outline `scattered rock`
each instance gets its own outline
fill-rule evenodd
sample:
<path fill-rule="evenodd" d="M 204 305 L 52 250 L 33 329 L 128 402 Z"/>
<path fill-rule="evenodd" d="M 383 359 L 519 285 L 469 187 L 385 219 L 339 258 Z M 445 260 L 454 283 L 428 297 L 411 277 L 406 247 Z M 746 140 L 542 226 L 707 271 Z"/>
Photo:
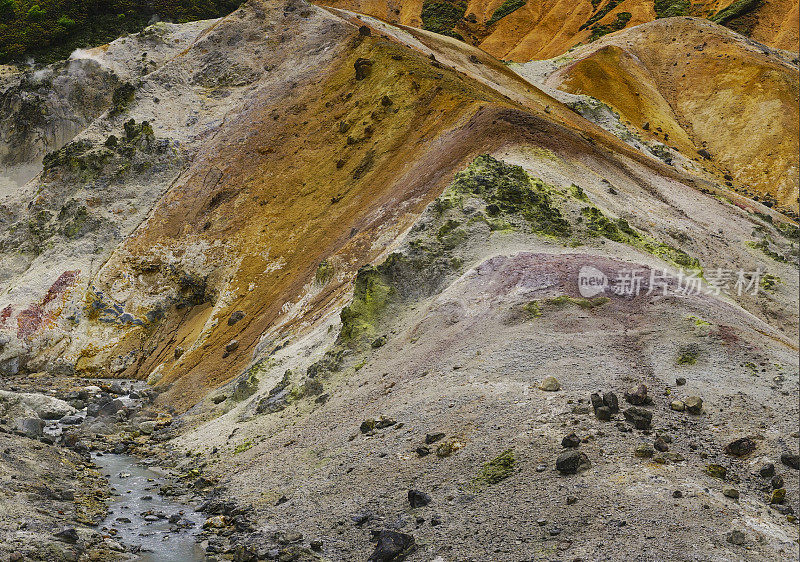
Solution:
<path fill-rule="evenodd" d="M 800 455 L 791 453 L 782 453 L 780 459 L 781 463 L 795 470 L 800 470 Z"/>
<path fill-rule="evenodd" d="M 370 75 L 371 69 L 373 64 L 371 60 L 363 58 L 359 58 L 354 62 L 355 76 L 356 80 L 362 80 L 366 78 Z"/>
<path fill-rule="evenodd" d="M 645 384 L 641 384 L 636 387 L 626 391 L 624 396 L 627 402 L 634 406 L 638 406 L 646 404 L 648 399 L 647 392 L 647 388 Z"/>
<path fill-rule="evenodd" d="M 155 430 L 156 426 L 156 421 L 144 421 L 139 424 L 139 431 L 143 434 L 148 435 L 152 434 Z"/>
<path fill-rule="evenodd" d="M 408 491 L 408 500 L 411 507 L 414 508 L 423 507 L 427 505 L 431 502 L 431 497 L 427 494 L 423 492 L 416 490 L 412 489 Z"/>
<path fill-rule="evenodd" d="M 734 488 L 724 488 L 723 491 L 723 495 L 729 498 L 733 499 L 737 499 L 741 496 L 740 495 L 738 490 Z"/>
<path fill-rule="evenodd" d="M 732 530 L 727 534 L 726 539 L 729 543 L 739 546 L 743 545 L 745 542 L 745 535 L 742 531 L 738 530 Z"/>
<path fill-rule="evenodd" d="M 783 488 L 784 484 L 784 478 L 780 475 L 776 475 L 771 479 L 770 483 L 773 489 Z"/>
<path fill-rule="evenodd" d="M 705 472 L 710 476 L 724 480 L 727 474 L 727 469 L 721 465 L 715 464 L 708 464 L 705 468 Z"/>
<path fill-rule="evenodd" d="M 245 317 L 245 313 L 240 310 L 236 310 L 230 315 L 226 323 L 230 326 L 234 325 Z"/>
<path fill-rule="evenodd" d="M 592 466 L 586 454 L 575 450 L 570 450 L 559 455 L 556 461 L 556 469 L 563 474 L 574 474 L 578 472 L 586 470 Z"/>
<path fill-rule="evenodd" d="M 703 401 L 700 397 L 694 396 L 690 396 L 684 400 L 684 402 L 686 409 L 689 413 L 697 415 L 702 413 L 703 409 Z"/>
<path fill-rule="evenodd" d="M 665 452 L 669 450 L 668 444 L 664 438 L 659 436 L 655 439 L 654 444 L 654 449 L 660 452 Z"/>
<path fill-rule="evenodd" d="M 631 406 L 623 412 L 625 419 L 637 428 L 635 429 L 646 430 L 651 428 L 653 414 L 651 411 L 635 406 Z"/>
<path fill-rule="evenodd" d="M 59 423 L 63 425 L 77 425 L 83 422 L 83 418 L 78 415 L 69 415 L 65 416 L 59 420 Z"/>
<path fill-rule="evenodd" d="M 63 542 L 70 544 L 75 544 L 79 541 L 79 536 L 75 528 L 69 527 L 54 534 L 55 538 Z"/>
<path fill-rule="evenodd" d="M 686 384 L 686 380 L 685 377 L 677 377 L 676 380 L 676 385 L 679 386 L 683 386 Z"/>
<path fill-rule="evenodd" d="M 425 444 L 428 445 L 432 444 L 440 440 L 445 437 L 445 433 L 435 433 L 433 434 L 426 434 L 425 439 Z"/>
<path fill-rule="evenodd" d="M 778 488 L 773 490 L 770 499 L 769 504 L 781 504 L 785 501 L 786 492 L 785 488 Z"/>
<path fill-rule="evenodd" d="M 239 345 L 239 341 L 234 339 L 227 343 L 225 347 L 225 351 L 228 353 L 231 353 L 237 349 L 238 349 Z"/>
<path fill-rule="evenodd" d="M 743 457 L 753 452 L 756 448 L 756 444 L 754 440 L 746 437 L 735 440 L 727 445 L 724 450 L 726 454 L 738 457 Z"/>
<path fill-rule="evenodd" d="M 619 403 L 617 395 L 613 392 L 606 392 L 603 396 L 603 402 L 604 406 L 610 410 L 613 415 L 619 412 Z"/>
<path fill-rule="evenodd" d="M 414 537 L 410 535 L 390 530 L 382 530 L 377 533 L 377 544 L 371 556 L 369 557 L 368 562 L 395 562 L 400 560 L 407 554 L 413 551 L 416 545 Z"/>
<path fill-rule="evenodd" d="M 580 438 L 574 433 L 571 433 L 563 438 L 561 443 L 562 447 L 567 448 L 575 448 L 579 446 L 581 442 Z"/>
<path fill-rule="evenodd" d="M 679 400 L 675 400 L 671 402 L 670 406 L 671 410 L 680 412 L 684 411 L 686 407 L 684 403 L 685 402 L 683 402 Z"/>
<path fill-rule="evenodd" d="M 21 418 L 14 421 L 17 430 L 26 437 L 33 438 L 37 438 L 42 436 L 45 423 L 44 421 L 38 418 Z"/>
<path fill-rule="evenodd" d="M 605 406 L 600 406 L 595 412 L 597 418 L 602 421 L 610 421 L 612 417 L 611 409 Z"/>
<path fill-rule="evenodd" d="M 654 452 L 653 447 L 646 443 L 639 444 L 634 450 L 634 456 L 638 458 L 649 458 L 653 456 Z"/>
<path fill-rule="evenodd" d="M 775 466 L 771 463 L 766 463 L 759 471 L 759 475 L 764 478 L 770 478 L 775 475 Z"/>
<path fill-rule="evenodd" d="M 552 376 L 548 376 L 544 378 L 539 387 L 541 390 L 550 392 L 559 391 L 561 388 L 560 382 L 556 378 Z"/>

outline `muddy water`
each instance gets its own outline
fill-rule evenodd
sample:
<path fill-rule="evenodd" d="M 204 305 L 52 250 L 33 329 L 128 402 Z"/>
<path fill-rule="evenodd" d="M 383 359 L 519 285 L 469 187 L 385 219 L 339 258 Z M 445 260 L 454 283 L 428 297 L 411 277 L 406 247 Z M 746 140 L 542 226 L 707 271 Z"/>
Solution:
<path fill-rule="evenodd" d="M 188 562 L 205 560 L 202 549 L 196 544 L 196 534 L 202 525 L 202 517 L 190 507 L 176 502 L 159 494 L 159 487 L 166 482 L 159 474 L 138 463 L 138 459 L 127 455 L 105 454 L 93 456 L 93 461 L 107 477 L 113 492 L 109 515 L 101 526 L 109 531 L 116 530 L 113 539 L 128 547 L 141 547 L 137 560 L 149 562 Z"/>

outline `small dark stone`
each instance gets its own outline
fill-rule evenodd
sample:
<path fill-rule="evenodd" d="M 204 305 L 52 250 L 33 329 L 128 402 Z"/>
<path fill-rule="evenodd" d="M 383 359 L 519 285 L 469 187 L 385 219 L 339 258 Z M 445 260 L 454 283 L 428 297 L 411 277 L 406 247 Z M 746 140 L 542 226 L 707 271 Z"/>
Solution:
<path fill-rule="evenodd" d="M 770 478 L 775 475 L 775 467 L 773 463 L 768 463 L 763 466 L 759 471 L 759 475 L 764 478 Z"/>
<path fill-rule="evenodd" d="M 377 545 L 367 562 L 395 562 L 401 560 L 407 554 L 414 550 L 416 544 L 413 536 L 395 531 L 389 530 L 382 530 L 377 533 Z"/>
<path fill-rule="evenodd" d="M 800 470 L 800 455 L 796 454 L 788 453 L 782 453 L 780 461 L 785 465 L 791 468 L 796 470 Z"/>
<path fill-rule="evenodd" d="M 644 405 L 647 401 L 647 388 L 645 384 L 641 384 L 637 387 L 629 390 L 625 392 L 625 397 L 626 401 L 635 406 Z"/>
<path fill-rule="evenodd" d="M 445 437 L 445 433 L 436 433 L 432 434 L 426 434 L 425 439 L 425 444 L 432 444 L 440 440 Z"/>
<path fill-rule="evenodd" d="M 698 155 L 702 156 L 703 158 L 708 160 L 712 159 L 712 156 L 709 151 L 703 148 L 697 151 Z"/>
<path fill-rule="evenodd" d="M 69 544 L 75 544 L 79 541 L 79 536 L 77 532 L 74 528 L 69 527 L 62 530 L 53 535 L 59 540 L 65 542 Z"/>
<path fill-rule="evenodd" d="M 654 447 L 657 451 L 664 452 L 668 451 L 669 447 L 666 441 L 666 440 L 661 437 L 657 437 L 654 442 Z"/>
<path fill-rule="evenodd" d="M 676 380 L 676 385 L 678 386 L 682 386 L 686 384 L 686 379 L 683 377 L 677 377 Z"/>
<path fill-rule="evenodd" d="M 411 507 L 414 508 L 423 507 L 427 505 L 431 502 L 431 497 L 427 494 L 423 492 L 416 490 L 412 489 L 408 491 L 408 500 Z"/>
<path fill-rule="evenodd" d="M 323 545 L 323 541 L 317 539 L 315 540 L 310 541 L 309 545 L 312 551 L 319 551 L 321 550 Z"/>
<path fill-rule="evenodd" d="M 355 76 L 356 80 L 362 80 L 368 77 L 370 73 L 373 64 L 371 60 L 363 58 L 359 58 L 354 62 Z"/>
<path fill-rule="evenodd" d="M 679 490 L 675 490 L 672 495 L 673 498 L 682 498 L 683 496 L 682 492 Z"/>
<path fill-rule="evenodd" d="M 239 345 L 239 344 L 238 340 L 232 340 L 225 346 L 225 350 L 227 353 L 231 353 L 237 349 L 238 349 Z"/>
<path fill-rule="evenodd" d="M 556 469 L 563 474 L 573 474 L 590 468 L 591 464 L 586 454 L 574 450 L 570 450 L 559 455 L 556 461 Z"/>
<path fill-rule="evenodd" d="M 745 534 L 741 531 L 737 530 L 733 530 L 727 534 L 726 540 L 730 543 L 735 545 L 740 546 L 744 544 L 746 539 Z"/>
<path fill-rule="evenodd" d="M 227 324 L 230 326 L 234 325 L 245 317 L 245 313 L 241 310 L 237 310 L 232 313 L 227 320 Z"/>
<path fill-rule="evenodd" d="M 612 416 L 611 410 L 607 406 L 602 406 L 597 409 L 595 413 L 597 418 L 602 421 L 610 421 Z"/>
<path fill-rule="evenodd" d="M 563 438 L 561 443 L 562 447 L 567 448 L 575 448 L 579 446 L 581 442 L 580 438 L 574 433 L 571 433 Z"/>
<path fill-rule="evenodd" d="M 619 403 L 617 395 L 613 392 L 608 392 L 603 394 L 603 404 L 610 410 L 613 415 L 619 412 Z"/>
<path fill-rule="evenodd" d="M 729 455 L 740 457 L 745 456 L 751 453 L 756 449 L 756 445 L 755 441 L 749 438 L 745 437 L 736 440 L 728 444 L 725 448 L 725 453 Z"/>
<path fill-rule="evenodd" d="M 363 25 L 359 27 L 359 35 L 365 37 L 367 37 L 371 35 L 371 31 L 369 27 L 365 25 Z"/>
<path fill-rule="evenodd" d="M 590 397 L 591 404 L 595 412 L 596 413 L 599 408 L 605 405 L 603 400 L 599 393 L 593 393 Z"/>
<path fill-rule="evenodd" d="M 415 450 L 418 456 L 423 457 L 429 455 L 431 452 L 430 448 L 422 446 L 423 447 L 419 447 Z"/>
<path fill-rule="evenodd" d="M 784 478 L 780 475 L 775 475 L 771 480 L 771 485 L 773 489 L 778 489 L 783 488 L 785 483 Z"/>
<path fill-rule="evenodd" d="M 430 525 L 433 526 L 437 526 L 441 524 L 442 520 L 441 521 L 441 517 L 439 514 L 435 514 L 431 517 L 430 521 Z"/>
<path fill-rule="evenodd" d="M 623 414 L 626 420 L 633 424 L 636 429 L 645 430 L 650 429 L 653 416 L 652 412 L 643 408 L 632 406 L 625 410 Z"/>

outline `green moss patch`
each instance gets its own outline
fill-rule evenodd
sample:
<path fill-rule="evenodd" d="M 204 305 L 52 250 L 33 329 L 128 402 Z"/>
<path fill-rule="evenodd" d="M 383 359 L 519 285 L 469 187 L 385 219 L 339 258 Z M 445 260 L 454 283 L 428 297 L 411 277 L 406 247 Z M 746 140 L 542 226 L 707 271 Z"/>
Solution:
<path fill-rule="evenodd" d="M 454 31 L 455 25 L 464 17 L 467 7 L 466 2 L 460 1 L 456 2 L 440 1 L 423 3 L 421 15 L 423 29 L 444 35 L 446 35 L 460 39 L 464 39 L 459 34 Z"/>
<path fill-rule="evenodd" d="M 526 4 L 528 0 L 505 0 L 492 14 L 486 25 L 489 27 L 504 17 L 512 13 Z"/>
<path fill-rule="evenodd" d="M 691 7 L 689 0 L 654 0 L 654 9 L 657 18 L 675 17 L 688 15 Z"/>
<path fill-rule="evenodd" d="M 761 5 L 764 0 L 737 0 L 708 18 L 711 21 L 719 24 L 723 24 L 749 13 Z"/>
<path fill-rule="evenodd" d="M 624 29 L 631 19 L 633 15 L 629 12 L 619 12 L 616 16 L 615 21 L 607 25 L 598 24 L 591 27 L 592 34 L 589 39 L 590 42 L 594 41 L 607 34 Z"/>
<path fill-rule="evenodd" d="M 557 237 L 565 237 L 570 235 L 572 231 L 570 224 L 562 215 L 551 199 L 552 188 L 539 179 L 532 178 L 519 166 L 507 164 L 488 155 L 481 155 L 474 160 L 467 169 L 457 174 L 452 185 L 439 204 L 443 207 L 453 206 L 464 195 L 480 196 L 487 204 L 486 210 L 490 217 L 504 214 L 509 215 L 518 214 L 529 222 L 534 233 Z"/>
<path fill-rule="evenodd" d="M 512 449 L 508 449 L 496 457 L 485 464 L 472 482 L 476 485 L 491 485 L 496 484 L 512 475 L 514 471 L 515 463 L 515 457 Z"/>
<path fill-rule="evenodd" d="M 601 236 L 614 241 L 627 244 L 636 247 L 664 260 L 676 266 L 690 269 L 701 270 L 700 262 L 682 250 L 642 235 L 632 228 L 626 220 L 621 218 L 615 220 L 607 218 L 597 207 L 586 207 L 581 210 L 581 214 L 586 221 L 589 236 Z"/>
<path fill-rule="evenodd" d="M 590 27 L 602 19 L 622 2 L 622 0 L 610 0 L 593 15 L 582 25 L 580 26 L 579 30 L 583 30 Z"/>

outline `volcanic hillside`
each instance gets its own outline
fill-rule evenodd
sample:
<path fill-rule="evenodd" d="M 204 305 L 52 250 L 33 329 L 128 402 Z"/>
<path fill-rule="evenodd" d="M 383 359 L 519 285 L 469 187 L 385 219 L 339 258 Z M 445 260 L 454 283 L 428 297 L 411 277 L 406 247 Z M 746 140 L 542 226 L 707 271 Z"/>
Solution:
<path fill-rule="evenodd" d="M 798 52 L 798 2 L 791 0 L 771 0 L 763 2 L 745 0 L 701 2 L 650 0 L 599 0 L 571 2 L 560 0 L 545 0 L 541 2 L 527 2 L 523 0 L 457 1 L 443 0 L 437 1 L 387 2 L 380 0 L 327 0 L 319 3 L 375 16 L 388 22 L 421 28 L 458 37 L 501 59 L 523 62 L 557 56 L 578 45 L 592 41 L 606 34 L 660 18 L 692 15 L 723 24 L 759 42 L 780 49 Z"/>
<path fill-rule="evenodd" d="M 780 53 L 735 37 L 720 25 L 677 18 L 645 24 L 545 64 L 510 68 L 491 54 L 456 38 L 300 0 L 251 0 L 225 19 L 181 25 L 160 24 L 45 69 L 13 71 L 4 77 L 0 122 L 24 125 L 8 134 L 28 155 L 11 163 L 0 205 L 0 375 L 11 380 L 118 378 L 146 380 L 153 390 L 159 423 L 122 414 L 114 426 L 100 415 L 71 430 L 73 436 L 154 458 L 172 458 L 185 486 L 210 500 L 204 545 L 210 555 L 301 560 L 421 560 L 627 559 L 619 553 L 642 552 L 645 560 L 788 559 L 796 548 L 798 380 L 798 227 L 788 215 L 797 194 L 797 68 Z M 82 96 L 69 78 L 77 68 L 95 77 L 92 104 L 67 103 L 57 91 Z M 607 283 L 592 295 L 580 290 L 587 271 Z M 729 86 L 717 93 L 703 78 L 712 73 Z M 581 110 L 576 100 L 601 108 L 601 118 Z M 40 111 L 18 111 L 24 100 L 36 100 Z M 530 52 L 561 53 L 578 35 L 559 46 Z M 392 539 L 403 542 L 394 555 L 385 554 Z M 50 119 L 56 109 L 74 118 Z M 758 470 L 773 464 L 769 479 Z"/>

